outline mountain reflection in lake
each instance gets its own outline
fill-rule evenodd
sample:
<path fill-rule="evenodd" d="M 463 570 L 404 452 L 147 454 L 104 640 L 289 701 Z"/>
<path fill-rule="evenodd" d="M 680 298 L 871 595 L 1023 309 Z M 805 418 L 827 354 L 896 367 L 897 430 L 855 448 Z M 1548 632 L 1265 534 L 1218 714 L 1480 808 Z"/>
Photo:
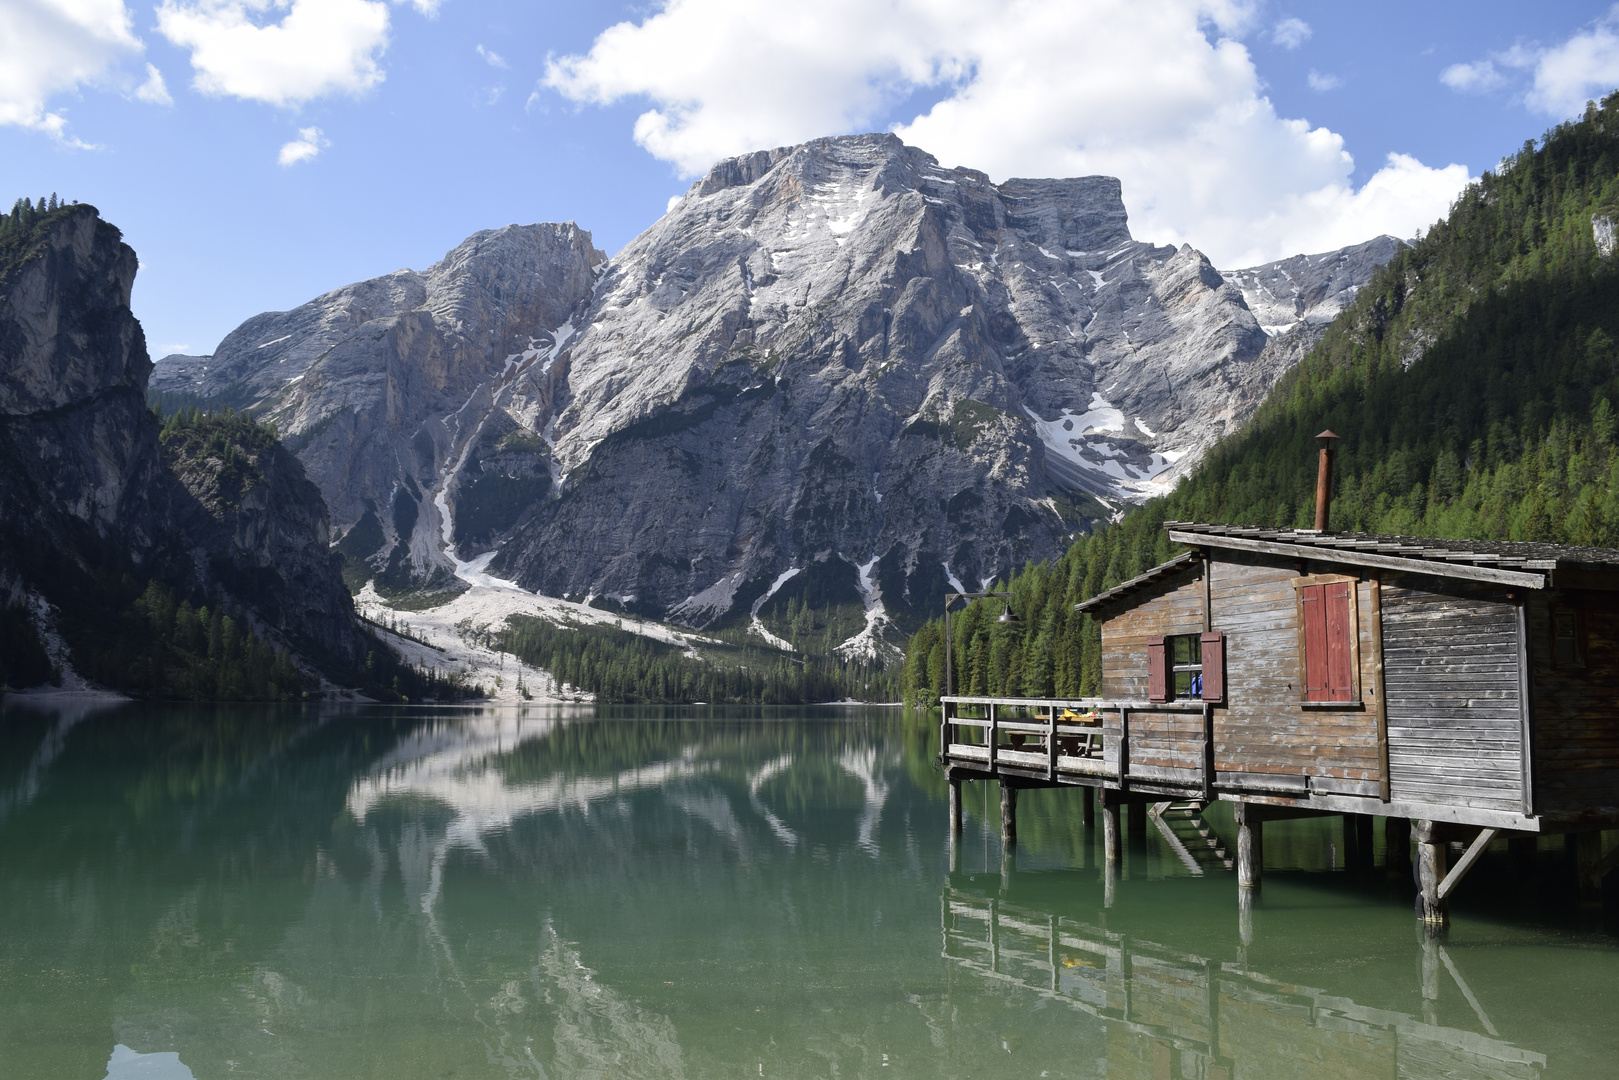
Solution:
<path fill-rule="evenodd" d="M 1049 1076 L 1175 1078 L 1610 1076 L 1619 1043 L 1608 1022 L 1619 953 L 1603 931 L 1457 910 L 1456 928 L 1442 945 L 1416 935 L 1406 890 L 1375 870 L 1341 871 L 1334 833 L 1312 823 L 1276 837 L 1263 899 L 1240 934 L 1234 879 L 1218 857 L 1223 821 L 1209 814 L 1207 854 L 1163 827 L 1129 857 L 1110 904 L 1072 796 L 1027 795 L 1017 866 L 1004 862 L 988 818 L 974 814 L 951 872 L 941 778 L 931 767 L 928 728 L 880 710 L 602 711 L 119 707 L 103 711 L 11 709 L 0 715 L 0 1076 L 395 1077 Z"/>

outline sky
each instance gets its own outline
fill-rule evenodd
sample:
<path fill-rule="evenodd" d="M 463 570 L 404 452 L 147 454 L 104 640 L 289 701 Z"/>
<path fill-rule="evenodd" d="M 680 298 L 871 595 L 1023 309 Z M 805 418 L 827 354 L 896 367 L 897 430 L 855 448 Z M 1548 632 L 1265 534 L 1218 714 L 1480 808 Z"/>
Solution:
<path fill-rule="evenodd" d="M 1224 270 L 1344 246 L 1385 232 L 1408 238 L 1441 217 L 1467 182 L 1619 84 L 1619 5 L 1551 1 L 1303 3 L 1244 0 L 660 0 L 642 4 L 474 0 L 0 0 L 0 210 L 20 195 L 94 203 L 141 256 L 133 303 L 153 354 L 210 352 L 226 333 L 258 311 L 288 309 L 339 286 L 406 267 L 424 269 L 473 232 L 514 222 L 577 221 L 610 254 L 651 224 L 720 157 L 847 132 L 890 130 L 949 165 L 979 168 L 997 182 L 1013 176 L 1118 175 L 1137 239 L 1196 246 Z"/>

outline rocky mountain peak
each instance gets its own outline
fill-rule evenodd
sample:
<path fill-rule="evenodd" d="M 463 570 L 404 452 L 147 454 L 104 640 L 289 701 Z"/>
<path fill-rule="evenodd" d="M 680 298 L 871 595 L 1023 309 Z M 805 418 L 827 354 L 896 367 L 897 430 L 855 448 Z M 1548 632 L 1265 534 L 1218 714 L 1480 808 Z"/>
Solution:
<path fill-rule="evenodd" d="M 812 632 L 856 651 L 874 649 L 892 620 L 935 606 L 945 589 L 991 581 L 1027 561 L 1057 555 L 1087 522 L 1163 490 L 1219 437 L 1239 426 L 1290 362 L 1318 316 L 1357 287 L 1393 249 L 1384 242 L 1222 275 L 1198 250 L 1133 240 L 1119 182 L 1110 177 L 992 181 L 978 170 L 947 167 L 888 133 L 827 138 L 720 161 L 656 222 L 605 262 L 576 225 L 513 226 L 474 236 L 422 276 L 417 294 L 386 278 L 328 294 L 295 311 L 257 317 L 225 342 L 193 387 L 212 395 L 253 395 L 276 419 L 374 570 L 420 579 L 468 564 L 549 595 L 585 598 L 698 624 L 736 619 L 768 626 L 784 610 L 844 611 Z M 410 304 L 358 312 L 358 298 L 397 294 Z M 301 379 L 277 356 L 311 355 Z M 169 386 L 201 365 L 175 365 Z"/>

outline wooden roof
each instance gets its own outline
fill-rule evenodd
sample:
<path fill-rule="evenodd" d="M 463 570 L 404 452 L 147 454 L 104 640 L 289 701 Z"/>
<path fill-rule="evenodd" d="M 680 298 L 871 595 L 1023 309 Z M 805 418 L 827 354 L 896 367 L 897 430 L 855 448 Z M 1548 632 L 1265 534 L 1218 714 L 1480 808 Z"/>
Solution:
<path fill-rule="evenodd" d="M 1506 541 L 1470 541 L 1295 529 L 1282 529 L 1171 521 L 1163 523 L 1171 541 L 1194 547 L 1235 550 L 1283 557 L 1419 573 L 1534 589 L 1557 587 L 1619 589 L 1619 550 L 1582 546 Z M 1086 611 L 1126 597 L 1185 564 L 1194 554 L 1189 551 L 1076 606 L 1076 610 Z"/>

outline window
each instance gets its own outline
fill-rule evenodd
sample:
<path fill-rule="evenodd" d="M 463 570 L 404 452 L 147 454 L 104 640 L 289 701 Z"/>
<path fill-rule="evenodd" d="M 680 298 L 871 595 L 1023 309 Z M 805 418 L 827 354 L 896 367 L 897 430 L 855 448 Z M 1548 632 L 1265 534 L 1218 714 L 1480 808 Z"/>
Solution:
<path fill-rule="evenodd" d="M 1224 635 L 1218 631 L 1151 638 L 1148 644 L 1148 700 L 1159 703 L 1175 700 L 1198 700 L 1219 703 L 1224 697 Z"/>
<path fill-rule="evenodd" d="M 1303 702 L 1358 702 L 1357 668 L 1358 658 L 1357 622 L 1354 599 L 1355 582 L 1349 579 L 1325 580 L 1297 579 L 1301 654 L 1304 683 Z"/>
<path fill-rule="evenodd" d="M 1199 634 L 1183 634 L 1166 638 L 1174 700 L 1202 698 L 1202 666 Z"/>
<path fill-rule="evenodd" d="M 1584 638 L 1579 613 L 1571 609 L 1554 607 L 1550 611 L 1554 667 L 1560 669 L 1584 667 Z"/>

